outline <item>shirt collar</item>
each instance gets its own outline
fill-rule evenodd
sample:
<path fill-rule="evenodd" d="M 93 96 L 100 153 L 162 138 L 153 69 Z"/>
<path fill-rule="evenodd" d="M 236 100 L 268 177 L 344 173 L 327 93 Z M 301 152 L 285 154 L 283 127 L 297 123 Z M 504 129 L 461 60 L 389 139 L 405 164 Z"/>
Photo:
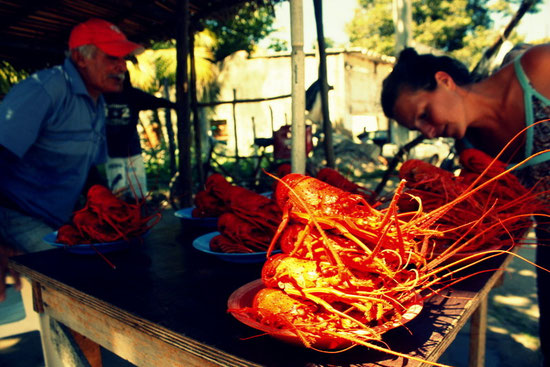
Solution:
<path fill-rule="evenodd" d="M 91 99 L 88 91 L 81 76 L 73 62 L 68 56 L 64 62 L 63 67 L 68 77 L 68 80 L 74 93 L 79 94 L 87 95 Z M 101 94 L 98 99 L 97 104 L 98 106 L 102 106 L 104 103 L 103 95 Z"/>
<path fill-rule="evenodd" d="M 64 69 L 68 77 L 69 82 L 72 88 L 74 93 L 80 94 L 84 94 L 89 95 L 83 80 L 80 74 L 71 59 L 67 57 L 64 62 Z"/>

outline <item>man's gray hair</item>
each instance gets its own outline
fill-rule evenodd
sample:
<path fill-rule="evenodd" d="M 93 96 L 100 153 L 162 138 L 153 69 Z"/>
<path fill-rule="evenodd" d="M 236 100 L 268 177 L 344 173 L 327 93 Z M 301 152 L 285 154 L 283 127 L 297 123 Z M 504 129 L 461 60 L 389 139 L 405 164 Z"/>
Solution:
<path fill-rule="evenodd" d="M 74 50 L 78 51 L 81 55 L 88 59 L 92 58 L 95 54 L 98 48 L 96 46 L 92 44 L 87 44 L 89 45 L 83 45 L 75 48 Z M 71 50 L 69 50 L 68 53 L 70 55 Z"/>

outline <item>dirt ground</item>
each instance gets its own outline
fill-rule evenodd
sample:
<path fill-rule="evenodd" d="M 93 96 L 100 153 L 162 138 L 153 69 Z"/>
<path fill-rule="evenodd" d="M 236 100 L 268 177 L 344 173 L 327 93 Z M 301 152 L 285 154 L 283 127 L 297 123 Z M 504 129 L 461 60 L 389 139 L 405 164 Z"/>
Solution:
<path fill-rule="evenodd" d="M 538 335 L 538 322 L 539 312 L 536 291 L 536 273 L 533 266 L 522 260 L 516 258 L 510 264 L 506 272 L 503 284 L 493 289 L 489 295 L 486 358 L 485 366 L 490 367 L 537 367 L 542 366 Z M 457 367 L 468 367 L 469 327 L 464 327 L 451 346 L 442 357 L 439 362 L 448 364 Z M 522 256 L 530 261 L 534 261 L 536 249 L 532 246 L 525 246 L 518 251 L 518 255 Z"/>

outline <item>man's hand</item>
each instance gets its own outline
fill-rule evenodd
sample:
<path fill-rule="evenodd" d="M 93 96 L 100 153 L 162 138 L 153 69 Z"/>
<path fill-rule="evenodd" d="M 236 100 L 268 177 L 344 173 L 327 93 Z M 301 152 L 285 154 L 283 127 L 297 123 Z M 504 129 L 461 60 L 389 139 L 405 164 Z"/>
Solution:
<path fill-rule="evenodd" d="M 6 278 L 9 274 L 14 278 L 15 282 L 15 288 L 20 291 L 21 285 L 19 274 L 15 272 L 8 269 L 8 257 L 16 255 L 22 253 L 10 247 L 5 245 L 0 245 L 0 302 L 4 301 L 6 297 Z"/>

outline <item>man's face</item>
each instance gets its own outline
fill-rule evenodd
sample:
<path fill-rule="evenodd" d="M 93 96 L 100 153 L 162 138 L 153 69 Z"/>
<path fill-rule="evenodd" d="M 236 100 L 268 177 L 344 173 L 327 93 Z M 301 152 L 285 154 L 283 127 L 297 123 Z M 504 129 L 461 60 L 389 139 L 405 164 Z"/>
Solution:
<path fill-rule="evenodd" d="M 77 67 L 82 77 L 88 91 L 93 98 L 97 99 L 101 93 L 118 92 L 122 91 L 123 87 L 124 75 L 127 69 L 125 59 L 121 57 L 116 57 L 108 55 L 98 48 L 91 58 L 86 58 L 77 51 L 73 58 L 76 61 Z"/>

